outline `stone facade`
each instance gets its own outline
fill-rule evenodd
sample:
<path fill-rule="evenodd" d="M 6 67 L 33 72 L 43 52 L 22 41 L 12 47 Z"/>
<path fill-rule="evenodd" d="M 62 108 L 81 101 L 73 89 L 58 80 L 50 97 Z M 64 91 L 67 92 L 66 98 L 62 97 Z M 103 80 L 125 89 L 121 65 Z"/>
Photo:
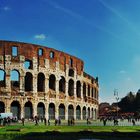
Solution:
<path fill-rule="evenodd" d="M 98 82 L 98 78 L 94 78 L 86 73 L 84 71 L 84 65 L 83 61 L 75 57 L 63 52 L 50 48 L 32 44 L 18 42 L 6 41 L 0 41 L 0 112 L 13 112 L 13 114 L 19 118 L 26 117 L 24 118 L 29 118 L 33 117 L 37 115 L 43 117 L 54 119 L 59 117 L 66 120 L 69 118 L 80 119 L 82 120 L 87 118 L 96 119 L 98 115 L 98 88 L 99 90 Z"/>

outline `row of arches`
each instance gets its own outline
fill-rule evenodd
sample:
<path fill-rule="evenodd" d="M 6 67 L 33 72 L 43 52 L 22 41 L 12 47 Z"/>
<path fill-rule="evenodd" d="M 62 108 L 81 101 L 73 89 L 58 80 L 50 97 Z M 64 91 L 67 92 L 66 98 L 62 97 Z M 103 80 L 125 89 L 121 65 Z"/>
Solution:
<path fill-rule="evenodd" d="M 71 104 L 70 104 L 67 109 L 68 109 L 68 119 L 74 118 L 74 114 L 76 114 L 76 118 L 77 120 L 81 120 L 81 114 L 83 117 L 83 119 L 90 118 L 95 119 L 97 114 L 97 113 L 96 109 L 90 108 L 91 107 L 86 108 L 85 105 L 82 109 L 78 104 L 76 108 L 76 113 L 74 113 L 74 106 Z M 37 106 L 37 115 L 40 117 L 45 117 L 46 113 L 48 113 L 48 115 L 49 119 L 55 119 L 56 117 L 56 107 L 54 103 L 50 103 L 48 108 L 48 112 L 46 110 L 44 103 L 40 102 L 39 102 Z M 20 119 L 21 117 L 21 107 L 19 102 L 17 101 L 13 101 L 10 106 L 10 110 L 13 114 L 13 116 L 15 116 Z M 29 101 L 25 103 L 24 108 L 24 117 L 27 119 L 29 119 L 33 117 L 33 106 L 31 102 Z M 59 118 L 64 119 L 66 119 L 66 108 L 64 104 L 60 104 L 58 108 L 58 110 Z M 5 106 L 4 102 L 0 101 L 0 113 L 6 112 L 5 111 Z"/>
<path fill-rule="evenodd" d="M 25 91 L 33 91 L 33 77 L 32 73 L 28 72 L 26 72 L 26 74 L 24 78 Z M 10 74 L 11 84 L 12 87 L 19 87 L 20 85 L 20 75 L 18 71 L 16 70 L 12 70 Z M 45 92 L 45 76 L 44 74 L 40 72 L 37 76 L 37 91 L 40 92 Z M 87 95 L 92 97 L 97 98 L 98 96 L 95 88 L 92 87 L 92 92 L 89 84 L 88 87 L 88 91 L 87 91 L 85 82 L 83 85 L 83 96 L 86 97 Z M 49 77 L 49 88 L 53 90 L 56 90 L 56 79 L 55 75 L 51 74 Z M 66 89 L 66 81 L 64 77 L 62 75 L 61 78 L 59 81 L 59 91 L 65 93 Z M 68 92 L 69 96 L 74 96 L 74 80 L 72 79 L 71 78 L 68 82 Z M 0 70 L 0 86 L 3 86 L 3 88 L 6 84 L 6 74 L 4 70 Z M 76 83 L 76 93 L 77 97 L 81 97 L 81 83 L 82 82 L 78 81 Z"/>

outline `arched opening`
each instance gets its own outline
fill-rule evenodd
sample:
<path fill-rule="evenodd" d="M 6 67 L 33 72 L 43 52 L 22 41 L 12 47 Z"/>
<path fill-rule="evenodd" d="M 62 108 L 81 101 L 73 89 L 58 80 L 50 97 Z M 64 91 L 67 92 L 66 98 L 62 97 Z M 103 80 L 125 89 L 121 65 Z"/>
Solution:
<path fill-rule="evenodd" d="M 88 106 L 88 118 L 90 118 L 90 108 Z"/>
<path fill-rule="evenodd" d="M 70 58 L 69 63 L 70 67 L 73 67 L 73 60 L 74 59 Z"/>
<path fill-rule="evenodd" d="M 64 120 L 65 118 L 65 108 L 64 104 L 60 104 L 59 107 L 59 118 Z"/>
<path fill-rule="evenodd" d="M 49 118 L 50 120 L 54 120 L 55 118 L 55 107 L 54 103 L 50 103 L 49 106 Z"/>
<path fill-rule="evenodd" d="M 25 76 L 25 91 L 33 91 L 33 77 L 31 73 L 29 72 L 27 72 Z"/>
<path fill-rule="evenodd" d="M 69 76 L 74 77 L 74 73 L 73 69 L 69 69 Z"/>
<path fill-rule="evenodd" d="M 26 102 L 24 107 L 25 117 L 27 119 L 29 119 L 33 118 L 33 109 L 32 104 L 29 100 L 28 102 Z"/>
<path fill-rule="evenodd" d="M 18 47 L 16 46 L 12 46 L 12 56 L 14 57 L 18 56 Z"/>
<path fill-rule="evenodd" d="M 44 103 L 40 102 L 39 104 L 38 102 L 37 109 L 37 113 L 39 118 L 42 118 L 43 117 L 44 119 L 45 115 L 45 108 Z"/>
<path fill-rule="evenodd" d="M 81 85 L 80 81 L 77 81 L 76 86 L 76 91 L 77 97 L 79 97 L 80 99 L 81 95 Z"/>
<path fill-rule="evenodd" d="M 92 92 L 91 96 L 93 99 L 94 91 L 93 86 L 92 88 Z"/>
<path fill-rule="evenodd" d="M 90 85 L 88 85 L 88 95 L 90 98 Z"/>
<path fill-rule="evenodd" d="M 73 105 L 69 105 L 68 108 L 68 119 L 73 119 L 74 117 L 74 109 Z"/>
<path fill-rule="evenodd" d="M 49 88 L 53 90 L 55 90 L 56 82 L 56 80 L 55 75 L 51 74 L 49 78 Z"/>
<path fill-rule="evenodd" d="M 4 70 L 0 69 L 0 87 L 5 87 L 6 85 L 6 74 Z"/>
<path fill-rule="evenodd" d="M 18 118 L 19 119 L 20 119 L 20 115 L 21 109 L 20 103 L 17 101 L 13 101 L 11 104 L 11 111 L 13 114 L 13 116 Z"/>
<path fill-rule="evenodd" d="M 86 120 L 86 107 L 84 105 L 83 109 L 82 114 L 83 112 L 83 120 Z"/>
<path fill-rule="evenodd" d="M 76 118 L 77 120 L 81 120 L 81 109 L 79 105 L 76 107 Z"/>
<path fill-rule="evenodd" d="M 11 83 L 11 87 L 18 87 L 19 89 L 20 83 L 20 79 L 19 81 L 20 76 L 19 72 L 16 70 L 12 70 L 10 73 Z"/>
<path fill-rule="evenodd" d="M 65 93 L 65 79 L 62 75 L 61 78 L 59 82 L 59 91 Z"/>
<path fill-rule="evenodd" d="M 83 87 L 83 96 L 85 99 L 86 95 L 86 84 L 84 82 Z"/>
<path fill-rule="evenodd" d="M 73 96 L 74 94 L 74 81 L 71 79 L 70 78 L 68 85 L 68 90 L 69 96 Z"/>
<path fill-rule="evenodd" d="M 37 86 L 38 92 L 44 92 L 45 90 L 45 77 L 43 73 L 39 73 L 38 75 L 37 82 Z"/>
<path fill-rule="evenodd" d="M 24 68 L 27 69 L 33 69 L 33 64 L 32 60 L 26 59 L 24 63 Z"/>
<path fill-rule="evenodd" d="M 50 53 L 50 58 L 53 59 L 54 57 L 54 52 L 52 50 Z"/>
<path fill-rule="evenodd" d="M 38 51 L 38 56 L 42 56 L 43 54 L 43 49 L 39 48 Z"/>
<path fill-rule="evenodd" d="M 5 106 L 4 102 L 0 101 L 0 113 L 4 113 L 5 111 Z"/>

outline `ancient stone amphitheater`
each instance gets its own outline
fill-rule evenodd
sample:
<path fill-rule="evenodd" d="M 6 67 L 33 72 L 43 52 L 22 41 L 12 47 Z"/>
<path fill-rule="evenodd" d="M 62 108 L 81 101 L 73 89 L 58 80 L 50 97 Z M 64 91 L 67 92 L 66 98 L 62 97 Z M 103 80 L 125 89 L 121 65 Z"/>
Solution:
<path fill-rule="evenodd" d="M 89 118 L 92 119 L 96 119 L 98 115 L 98 78 L 95 78 L 84 72 L 84 65 L 83 61 L 76 57 L 60 51 L 50 48 L 37 45 L 19 42 L 7 41 L 0 41 L 0 112 L 11 112 L 20 119 L 20 118 L 24 117 L 29 119 L 37 115 L 40 117 L 45 117 L 51 119 L 59 118 L 67 120 L 70 118 L 81 120 Z"/>

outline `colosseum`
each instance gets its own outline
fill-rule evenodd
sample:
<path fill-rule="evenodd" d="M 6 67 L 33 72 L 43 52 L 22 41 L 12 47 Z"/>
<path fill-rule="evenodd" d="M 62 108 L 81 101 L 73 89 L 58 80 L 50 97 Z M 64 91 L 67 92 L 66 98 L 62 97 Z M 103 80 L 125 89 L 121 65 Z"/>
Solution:
<path fill-rule="evenodd" d="M 76 57 L 55 49 L 33 44 L 18 42 L 1 40 L 0 43 L 0 112 L 11 112 L 20 119 L 23 117 L 28 119 L 33 117 L 37 115 L 40 117 L 45 117 L 48 119 L 54 119 L 59 117 L 64 120 L 67 120 L 72 117 L 77 120 L 83 120 L 87 118 L 96 119 L 98 115 L 98 91 L 99 93 L 98 77 L 95 78 L 84 72 L 84 62 Z"/>

